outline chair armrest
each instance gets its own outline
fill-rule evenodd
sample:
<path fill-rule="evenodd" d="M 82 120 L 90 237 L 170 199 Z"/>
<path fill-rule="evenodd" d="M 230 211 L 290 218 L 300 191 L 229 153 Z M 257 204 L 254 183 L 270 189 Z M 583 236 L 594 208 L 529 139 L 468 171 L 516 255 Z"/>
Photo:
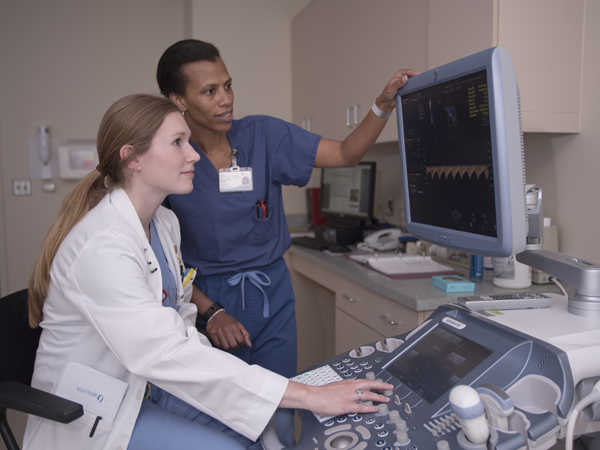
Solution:
<path fill-rule="evenodd" d="M 84 412 L 82 405 L 77 403 L 55 395 L 26 385 L 15 381 L 6 381 L 0 384 L 0 404 L 4 407 L 58 422 L 66 424 L 71 422 L 82 416 Z"/>

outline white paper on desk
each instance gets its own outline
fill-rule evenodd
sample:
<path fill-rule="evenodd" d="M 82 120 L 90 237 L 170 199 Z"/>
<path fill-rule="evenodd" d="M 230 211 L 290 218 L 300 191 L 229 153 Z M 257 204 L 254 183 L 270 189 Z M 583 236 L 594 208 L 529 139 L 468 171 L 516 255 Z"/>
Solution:
<path fill-rule="evenodd" d="M 123 399 L 128 386 L 126 382 L 112 377 L 84 365 L 74 362 L 70 362 L 67 366 L 63 375 L 57 387 L 56 394 L 57 395 L 81 404 L 85 412 L 97 416 L 101 416 L 103 421 L 113 422 L 117 412 Z"/>
<path fill-rule="evenodd" d="M 446 266 L 433 261 L 429 256 L 393 256 L 383 257 L 379 256 L 366 259 L 366 264 L 385 274 L 410 274 L 427 273 L 448 272 L 450 269 Z"/>

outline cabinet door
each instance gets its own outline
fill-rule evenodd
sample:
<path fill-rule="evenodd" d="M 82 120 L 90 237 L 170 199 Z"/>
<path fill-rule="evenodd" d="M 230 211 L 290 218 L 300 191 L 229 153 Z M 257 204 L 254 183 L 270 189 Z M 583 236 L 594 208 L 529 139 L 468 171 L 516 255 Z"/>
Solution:
<path fill-rule="evenodd" d="M 494 46 L 501 46 L 509 52 L 513 61 L 521 95 L 522 128 L 524 132 L 544 132 L 571 133 L 580 131 L 581 86 L 584 10 L 585 0 L 455 0 L 429 0 L 428 41 L 428 68 L 432 68 Z"/>
<path fill-rule="evenodd" d="M 287 252 L 284 256 L 290 272 L 292 286 L 295 296 L 295 306 L 298 340 L 298 370 L 301 371 L 335 355 L 335 297 L 336 275 L 313 264 L 301 257 Z"/>
<path fill-rule="evenodd" d="M 401 0 L 394 0 L 391 4 L 390 15 L 391 19 L 390 34 L 390 53 L 388 57 L 388 66 L 389 80 L 400 69 L 412 69 L 418 72 L 427 71 L 428 5 L 427 1 Z M 398 140 L 397 123 L 397 115 L 393 113 L 377 142 L 389 142 Z"/>
<path fill-rule="evenodd" d="M 353 349 L 358 349 L 362 346 L 377 341 L 383 341 L 385 337 L 365 325 L 361 322 L 346 313 L 340 309 L 336 307 L 335 316 L 335 351 L 336 355 L 349 351 Z"/>
<path fill-rule="evenodd" d="M 332 79 L 331 124 L 332 138 L 342 140 L 356 128 L 356 123 L 360 123 L 372 106 L 373 102 L 393 75 L 389 70 L 390 40 L 388 36 L 392 20 L 389 13 L 391 0 L 331 0 L 331 61 Z"/>
<path fill-rule="evenodd" d="M 330 88 L 331 84 L 330 71 L 330 9 L 329 0 L 316 0 L 294 18 L 292 24 L 292 77 L 293 119 L 294 123 L 308 130 L 327 137 L 330 135 Z"/>
<path fill-rule="evenodd" d="M 342 310 L 385 337 L 392 337 L 412 330 L 424 320 L 424 313 L 415 311 L 348 280 L 344 279 L 338 283 L 338 287 L 336 291 L 336 308 Z"/>
<path fill-rule="evenodd" d="M 506 49 L 513 60 L 521 95 L 521 106 L 523 130 L 534 132 L 552 132 L 571 133 L 580 131 L 581 87 L 584 9 L 586 0 L 500 0 L 498 11 L 498 45 Z"/>
<path fill-rule="evenodd" d="M 496 45 L 495 40 L 496 34 L 494 0 L 429 0 L 428 41 L 428 70 L 455 60 L 486 49 Z"/>

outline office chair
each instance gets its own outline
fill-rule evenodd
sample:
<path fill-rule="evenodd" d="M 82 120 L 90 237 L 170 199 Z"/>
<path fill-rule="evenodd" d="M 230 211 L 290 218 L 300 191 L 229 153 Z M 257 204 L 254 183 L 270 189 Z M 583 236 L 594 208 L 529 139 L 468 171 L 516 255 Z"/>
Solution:
<path fill-rule="evenodd" d="M 34 388 L 30 387 L 36 353 L 41 333 L 41 328 L 31 329 L 28 322 L 27 290 L 21 290 L 0 299 L 0 433 L 8 450 L 19 450 L 18 446 L 7 420 L 6 409 L 12 409 L 62 423 L 69 423 L 83 415 L 83 408 L 80 404 Z"/>

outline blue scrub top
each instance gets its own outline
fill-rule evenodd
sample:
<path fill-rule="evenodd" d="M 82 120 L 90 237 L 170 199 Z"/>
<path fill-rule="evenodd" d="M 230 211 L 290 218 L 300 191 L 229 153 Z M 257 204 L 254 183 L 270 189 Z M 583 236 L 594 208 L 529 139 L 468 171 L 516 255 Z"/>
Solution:
<path fill-rule="evenodd" d="M 176 282 L 174 276 L 169 267 L 168 262 L 153 219 L 150 221 L 150 244 L 160 266 L 162 279 L 162 302 L 164 307 L 172 307 L 178 311 L 180 306 L 178 304 L 178 295 Z"/>
<path fill-rule="evenodd" d="M 185 266 L 197 268 L 200 276 L 234 272 L 268 265 L 282 256 L 291 244 L 282 200 L 281 185 L 304 186 L 309 181 L 314 165 L 318 145 L 321 137 L 290 123 L 267 116 L 249 116 L 239 120 L 234 120 L 231 129 L 227 134 L 232 148 L 238 151 L 237 163 L 239 167 L 252 167 L 254 189 L 250 192 L 220 193 L 219 188 L 219 177 L 217 171 L 208 158 L 203 156 L 195 165 L 194 189 L 189 195 L 168 195 L 164 205 L 174 211 L 180 222 L 182 238 L 181 248 Z M 262 200 L 269 207 L 266 219 L 257 217 L 256 204 Z M 200 149 L 192 142 L 194 148 L 201 154 Z"/>

